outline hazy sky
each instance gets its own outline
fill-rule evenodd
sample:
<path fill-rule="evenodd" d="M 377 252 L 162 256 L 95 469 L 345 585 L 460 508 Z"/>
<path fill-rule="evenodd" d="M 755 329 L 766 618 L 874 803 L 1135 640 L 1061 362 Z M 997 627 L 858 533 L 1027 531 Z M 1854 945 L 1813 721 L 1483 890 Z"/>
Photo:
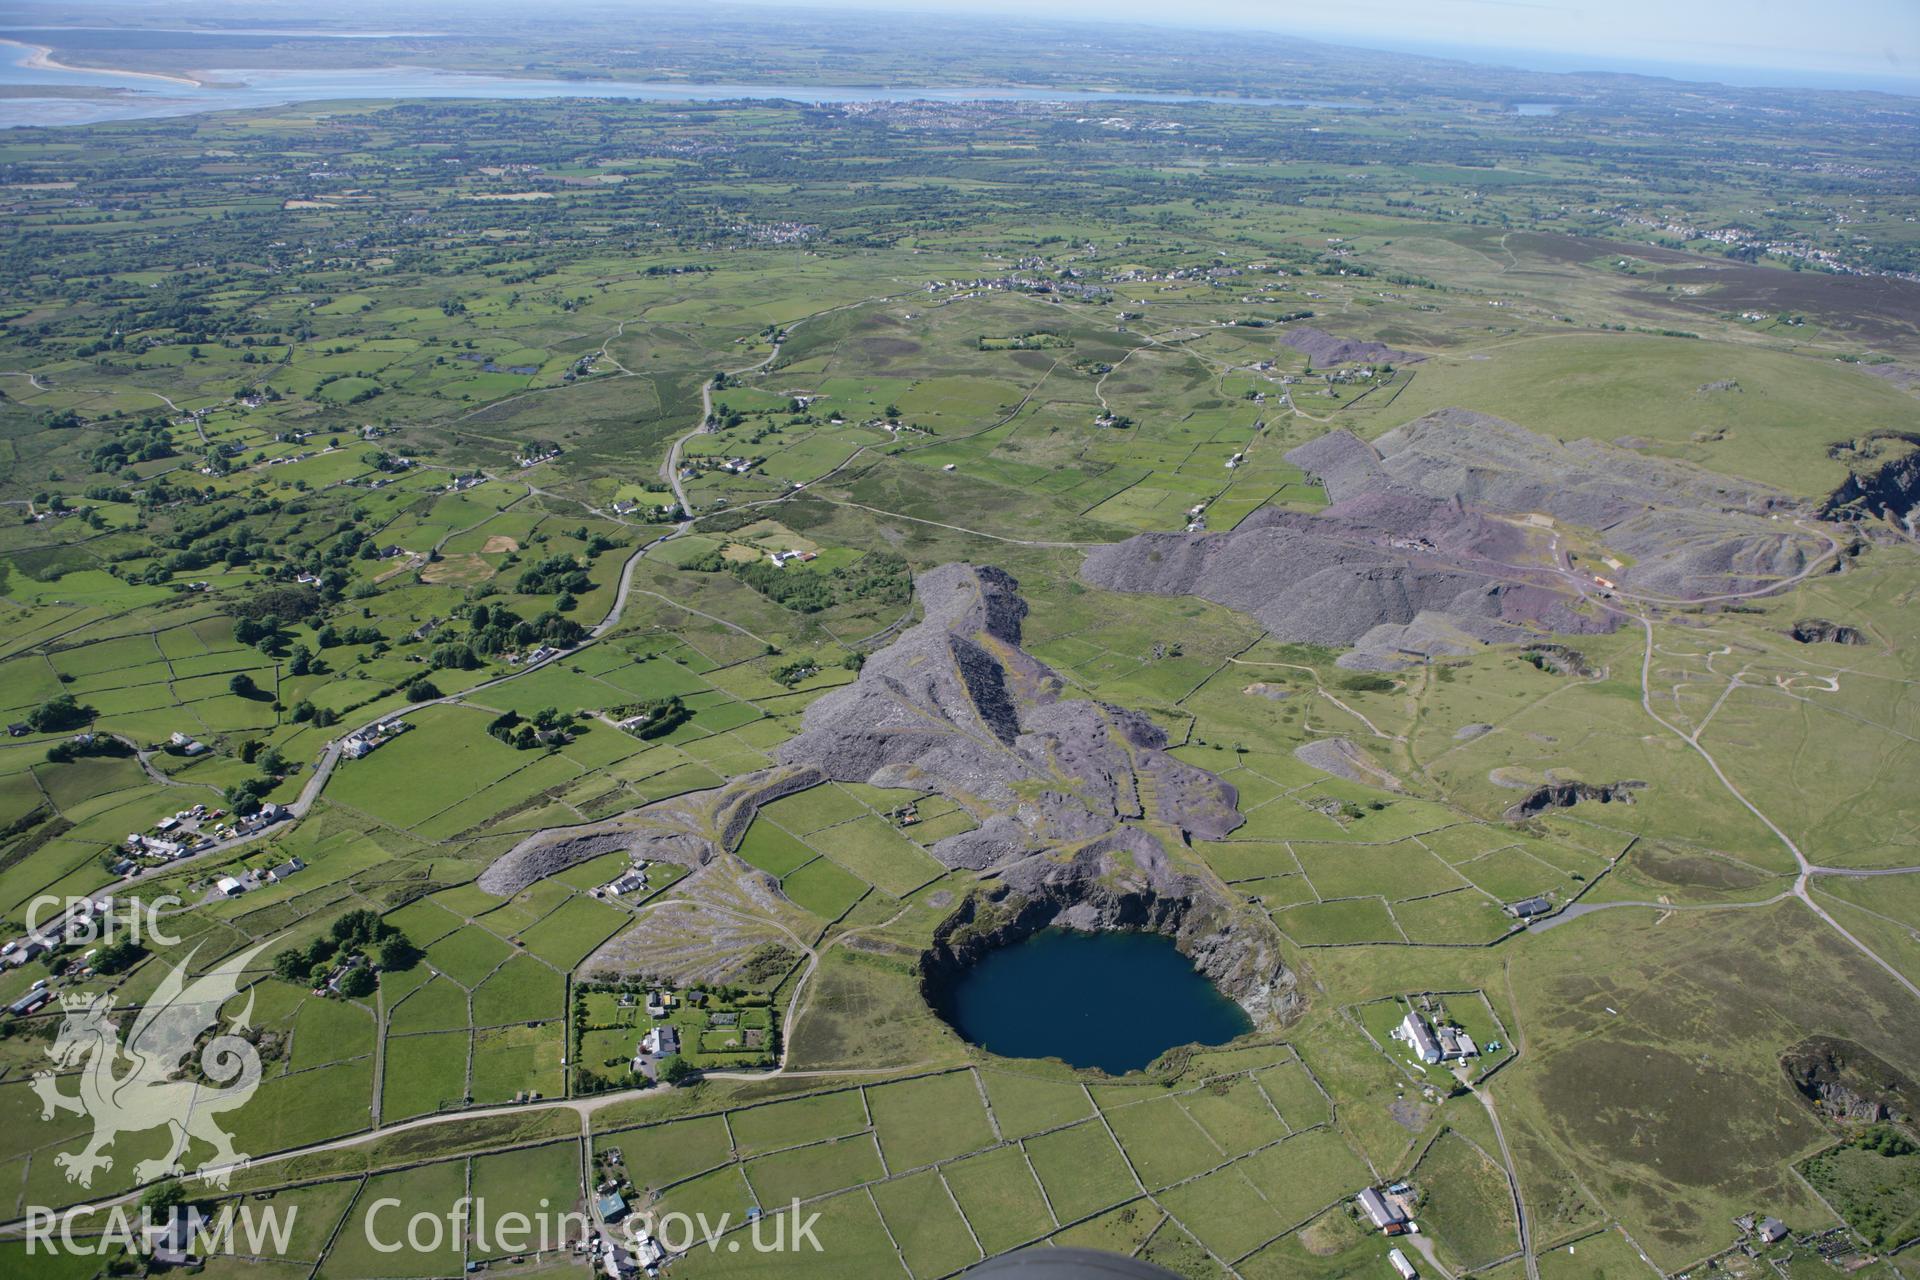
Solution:
<path fill-rule="evenodd" d="M 1181 0 L 1053 0 L 1042 6 L 1027 0 L 840 0 L 855 6 L 933 12 L 1005 11 L 1031 17 L 1063 16 L 1176 25 L 1251 26 L 1366 47 L 1534 51 L 1554 55 L 1541 69 L 1603 69 L 1669 62 L 1697 67 L 1774 68 L 1810 73 L 1823 84 L 1849 72 L 1876 79 L 1920 80 L 1920 0 Z"/>

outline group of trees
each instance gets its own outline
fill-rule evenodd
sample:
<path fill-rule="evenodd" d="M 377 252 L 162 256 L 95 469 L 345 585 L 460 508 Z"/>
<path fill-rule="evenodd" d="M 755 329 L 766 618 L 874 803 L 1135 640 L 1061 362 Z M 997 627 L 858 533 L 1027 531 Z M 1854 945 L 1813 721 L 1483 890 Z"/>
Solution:
<path fill-rule="evenodd" d="M 669 733 L 687 720 L 692 714 L 678 695 L 622 705 L 609 709 L 607 714 L 618 722 L 638 721 L 628 726 L 627 731 L 642 739 L 653 739 Z"/>
<path fill-rule="evenodd" d="M 54 696 L 27 713 L 24 722 L 36 733 L 64 732 L 81 727 L 90 722 L 96 713 L 93 707 L 80 704 L 72 694 L 63 693 Z"/>
<path fill-rule="evenodd" d="M 516 592 L 527 595 L 557 594 L 573 595 L 592 590 L 592 582 L 586 568 L 577 563 L 569 553 L 547 557 L 522 571 L 515 585 Z"/>
<path fill-rule="evenodd" d="M 85 757 L 125 757 L 135 754 L 134 748 L 119 738 L 105 733 L 94 733 L 59 742 L 50 747 L 45 755 L 49 762 L 62 763 Z"/>
<path fill-rule="evenodd" d="M 131 420 L 120 426 L 113 437 L 95 447 L 88 459 L 92 469 L 98 472 L 117 473 L 135 463 L 160 460 L 177 454 L 165 419 L 146 417 L 138 420 Z"/>
<path fill-rule="evenodd" d="M 370 909 L 353 910 L 334 921 L 326 934 L 316 937 L 304 949 L 288 948 L 276 953 L 272 961 L 274 973 L 283 980 L 301 986 L 314 986 L 342 963 L 352 965 L 335 986 L 344 997 L 361 998 L 372 994 L 378 983 L 373 964 L 385 972 L 409 970 L 422 955 L 406 935 Z"/>
<path fill-rule="evenodd" d="M 559 746 L 571 741 L 575 713 L 564 713 L 552 707 L 544 707 L 529 718 L 523 717 L 516 711 L 508 710 L 489 723 L 487 732 L 500 741 L 521 750 L 533 749 L 544 746 Z"/>
<path fill-rule="evenodd" d="M 469 634 L 464 640 L 450 640 L 435 647 L 430 658 L 434 668 L 465 670 L 478 668 L 486 658 L 543 644 L 569 648 L 585 637 L 586 631 L 580 624 L 553 611 L 545 611 L 528 622 L 503 605 L 490 606 L 483 602 L 474 606 L 468 616 Z"/>
<path fill-rule="evenodd" d="M 260 770 L 257 776 L 244 779 L 228 786 L 223 793 L 228 806 L 238 815 L 247 816 L 257 812 L 265 799 L 293 768 L 293 764 L 275 747 L 267 745 L 257 739 L 247 739 L 240 744 L 238 756 L 242 763 L 254 765 Z"/>

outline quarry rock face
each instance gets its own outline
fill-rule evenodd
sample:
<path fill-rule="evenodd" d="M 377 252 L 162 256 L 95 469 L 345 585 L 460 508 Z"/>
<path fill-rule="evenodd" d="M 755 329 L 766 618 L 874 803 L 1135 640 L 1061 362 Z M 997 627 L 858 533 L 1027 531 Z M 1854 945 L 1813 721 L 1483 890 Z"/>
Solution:
<path fill-rule="evenodd" d="M 1013 864 L 1002 877 L 969 893 L 939 925 L 920 962 L 923 995 L 937 1008 L 946 985 L 993 949 L 1018 942 L 1046 927 L 1153 931 L 1169 936 L 1200 972 L 1258 1021 L 1289 1018 L 1301 1004 L 1294 976 L 1283 963 L 1271 925 L 1258 913 L 1219 897 L 1196 878 L 1178 875 L 1156 861 L 1142 832 L 1129 829 L 1115 839 L 1128 847 L 1125 859 L 1114 859 L 1115 848 L 1096 845 L 1063 860 L 1031 858 Z"/>
<path fill-rule="evenodd" d="M 926 618 L 866 662 L 857 681 L 817 699 L 803 715 L 802 732 L 778 749 L 781 762 L 841 780 L 937 791 L 970 810 L 981 825 L 936 843 L 931 850 L 946 866 L 993 870 L 994 882 L 967 895 L 940 928 L 923 961 L 923 981 L 936 982 L 985 953 L 1052 924 L 1086 929 L 1137 928 L 1167 933 L 1207 976 L 1258 1018 L 1292 1010 L 1293 978 L 1280 959 L 1272 921 L 1180 867 L 1163 840 L 1220 839 L 1242 823 L 1232 786 L 1165 753 L 1166 735 L 1142 714 L 1102 702 L 1062 698 L 1059 676 L 1019 647 L 1026 608 L 1013 577 L 996 568 L 951 563 L 921 575 L 915 584 Z"/>
<path fill-rule="evenodd" d="M 1528 641 L 1545 632 L 1576 634 L 1612 631 L 1620 619 L 1586 601 L 1554 564 L 1545 538 L 1555 521 L 1592 530 L 1633 562 L 1615 572 L 1622 588 L 1675 599 L 1694 599 L 1760 588 L 1804 570 L 1824 544 L 1781 519 L 1793 505 L 1778 491 L 1592 441 L 1564 444 L 1495 418 L 1449 408 L 1414 421 L 1370 444 L 1345 431 L 1333 431 L 1285 455 L 1324 485 L 1331 505 L 1316 515 L 1263 507 L 1226 534 L 1149 533 L 1090 552 L 1080 572 L 1090 584 L 1118 591 L 1199 596 L 1252 616 L 1282 640 L 1354 649 L 1340 665 L 1383 671 L 1486 644 Z"/>
<path fill-rule="evenodd" d="M 1645 788 L 1646 783 L 1639 780 L 1624 780 L 1612 783 L 1598 785 L 1574 781 L 1556 781 L 1535 788 L 1525 798 L 1508 808 L 1502 816 L 1510 821 L 1522 820 L 1550 809 L 1571 807 L 1582 802 L 1631 804 L 1635 802 L 1635 792 Z"/>
<path fill-rule="evenodd" d="M 1869 471 L 1853 474 L 1829 496 L 1822 508 L 1822 515 L 1829 518 L 1858 520 L 1879 519 L 1898 524 L 1909 532 L 1914 531 L 1916 515 L 1920 515 L 1920 450 L 1895 458 Z"/>
<path fill-rule="evenodd" d="M 1059 675 L 1020 648 L 1020 624 L 1026 610 L 1013 578 L 997 568 L 952 564 L 923 573 L 915 584 L 926 618 L 867 661 L 856 681 L 821 697 L 804 712 L 801 733 L 780 747 L 778 759 L 837 780 L 937 791 L 969 809 L 982 826 L 934 845 L 933 853 L 950 866 L 985 867 L 1013 855 L 1096 838 L 1126 821 L 1152 818 L 1183 835 L 1217 840 L 1242 823 L 1232 786 L 1165 753 L 1166 736 L 1140 713 L 1090 700 L 1064 700 Z M 1154 797 L 1154 813 L 1144 812 L 1142 794 Z"/>
<path fill-rule="evenodd" d="M 1786 633 L 1791 638 L 1800 643 L 1834 643 L 1848 645 L 1864 645 L 1870 643 L 1866 634 L 1854 627 L 1824 619 L 1810 618 L 1796 621 Z"/>

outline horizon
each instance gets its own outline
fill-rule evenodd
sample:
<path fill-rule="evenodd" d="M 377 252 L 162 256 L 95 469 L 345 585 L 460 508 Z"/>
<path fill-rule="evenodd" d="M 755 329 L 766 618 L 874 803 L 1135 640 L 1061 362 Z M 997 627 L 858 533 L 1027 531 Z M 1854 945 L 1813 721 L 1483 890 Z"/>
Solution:
<path fill-rule="evenodd" d="M 1683 37 L 1656 48 L 1622 48 L 1610 40 L 1588 41 L 1586 31 L 1567 25 L 1598 6 L 1522 0 L 1357 0 L 1341 8 L 1344 20 L 1316 19 L 1311 13 L 1292 10 L 1270 18 L 1271 7 L 1242 0 L 1200 0 L 1183 20 L 1138 0 L 1096 4 L 1094 0 L 1062 0 L 1052 19 L 1083 25 L 1133 25 L 1185 31 L 1254 32 L 1378 52 L 1403 54 L 1552 74 L 1630 74 L 1732 86 L 1881 91 L 1920 97 L 1920 10 L 1896 0 L 1835 0 L 1826 7 L 1818 34 L 1865 31 L 1883 22 L 1886 37 L 1844 46 L 1831 40 L 1811 47 L 1800 41 L 1718 42 L 1707 39 L 1715 26 L 1739 24 L 1744 32 L 1766 24 L 1766 14 L 1788 15 L 1798 0 L 1701 0 L 1681 15 Z M 912 17 L 983 18 L 990 14 L 1043 20 L 1012 0 L 987 0 L 963 5 L 954 0 L 741 0 L 748 6 L 785 10 L 862 11 Z M 1511 14 L 1544 14 L 1510 40 L 1454 16 L 1495 10 Z M 1618 0 L 1606 6 L 1613 26 L 1632 28 L 1636 14 L 1649 23 L 1666 17 L 1659 0 Z M 1399 22 L 1408 34 L 1388 38 L 1357 27 L 1368 13 Z"/>
<path fill-rule="evenodd" d="M 1009 18 L 1031 22 L 1295 38 L 1329 46 L 1553 75 L 1635 75 L 1728 87 L 1880 92 L 1920 98 L 1920 9 L 1901 0 L 1830 0 L 1816 29 L 1802 31 L 1799 0 L 1702 0 L 1678 13 L 1668 13 L 1659 0 L 1615 0 L 1603 6 L 1584 0 L 1353 0 L 1332 15 L 1294 5 L 1237 0 L 1201 0 L 1176 15 L 1140 0 L 1066 0 L 1042 15 L 1006 0 L 732 0 L 733 7 L 797 15 L 811 12 L 959 21 L 978 26 Z M 271 29 L 312 22 L 316 36 L 334 22 L 351 29 L 329 34 L 422 34 L 418 28 L 497 7 L 495 0 L 430 2 L 403 31 L 365 30 L 373 11 L 347 5 L 318 9 L 304 3 L 224 4 L 217 1 L 177 16 L 173 4 L 152 5 L 180 29 L 225 33 L 241 20 Z M 65 21 L 77 26 L 107 23 L 120 4 L 75 0 Z M 5 25 L 28 29 L 60 24 L 43 15 L 21 15 Z M 584 12 L 625 9 L 606 0 L 560 5 Z M 1663 33 L 1657 45 L 1639 37 L 1649 28 Z"/>

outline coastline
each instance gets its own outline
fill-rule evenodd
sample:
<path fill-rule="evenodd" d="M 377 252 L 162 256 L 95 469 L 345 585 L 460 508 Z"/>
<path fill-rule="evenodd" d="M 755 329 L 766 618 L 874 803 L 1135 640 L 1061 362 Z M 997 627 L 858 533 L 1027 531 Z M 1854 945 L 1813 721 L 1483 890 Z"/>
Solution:
<path fill-rule="evenodd" d="M 37 70 L 49 70 L 83 74 L 112 75 L 154 80 L 200 89 L 209 88 L 208 83 L 188 76 L 114 68 L 76 66 L 53 60 L 51 46 L 32 44 L 0 37 L 0 44 L 28 50 L 28 56 L 17 61 L 17 65 Z"/>

